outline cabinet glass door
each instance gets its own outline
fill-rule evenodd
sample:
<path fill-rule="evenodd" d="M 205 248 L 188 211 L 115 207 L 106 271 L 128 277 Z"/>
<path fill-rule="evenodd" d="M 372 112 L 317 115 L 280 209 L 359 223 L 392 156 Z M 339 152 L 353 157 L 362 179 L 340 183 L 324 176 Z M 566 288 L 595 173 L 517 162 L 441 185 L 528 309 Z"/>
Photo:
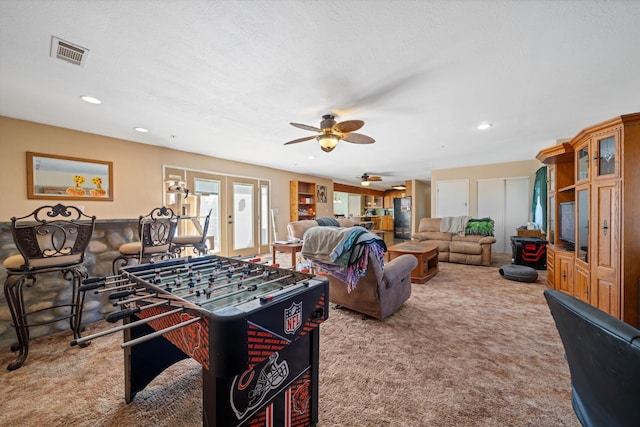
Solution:
<path fill-rule="evenodd" d="M 576 253 L 577 258 L 585 262 L 588 262 L 589 223 L 589 189 L 577 190 L 577 213 L 576 211 L 577 219 L 577 231 L 576 229 L 577 237 Z"/>
<path fill-rule="evenodd" d="M 583 147 L 577 151 L 576 157 L 577 165 L 576 167 L 577 171 L 577 181 L 588 179 L 589 177 L 588 170 L 589 172 L 589 153 L 588 144 Z"/>
<path fill-rule="evenodd" d="M 616 173 L 615 167 L 616 159 L 616 139 L 614 135 L 598 140 L 597 170 L 598 176 L 607 175 L 611 175 Z"/>

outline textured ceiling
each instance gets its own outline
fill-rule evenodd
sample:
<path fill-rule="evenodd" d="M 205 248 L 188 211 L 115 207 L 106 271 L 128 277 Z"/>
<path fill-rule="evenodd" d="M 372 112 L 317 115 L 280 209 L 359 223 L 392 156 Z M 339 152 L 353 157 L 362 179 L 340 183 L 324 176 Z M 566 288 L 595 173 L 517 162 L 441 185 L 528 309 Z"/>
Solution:
<path fill-rule="evenodd" d="M 0 0 L 0 115 L 270 167 L 331 178 L 338 182 L 357 184 L 356 177 L 365 172 L 384 176 L 379 189 L 411 179 L 428 180 L 433 169 L 533 159 L 539 150 L 590 125 L 621 114 L 640 111 L 640 1 L 348 1 L 252 1 L 140 0 L 70 1 Z M 289 125 L 290 121 L 319 127 L 322 114 L 337 112 L 339 121 L 359 118 L 367 123 L 359 132 L 377 139 L 373 146 L 341 142 L 333 152 L 324 154 L 314 140 L 284 147 L 284 142 L 312 134 Z M 52 35 L 91 50 L 84 68 L 48 56 Z M 92 95 L 104 101 L 99 106 L 81 102 L 80 95 Z M 477 131 L 476 126 L 485 120 L 494 124 L 489 131 Z M 146 135 L 133 131 L 136 125 L 150 129 Z"/>

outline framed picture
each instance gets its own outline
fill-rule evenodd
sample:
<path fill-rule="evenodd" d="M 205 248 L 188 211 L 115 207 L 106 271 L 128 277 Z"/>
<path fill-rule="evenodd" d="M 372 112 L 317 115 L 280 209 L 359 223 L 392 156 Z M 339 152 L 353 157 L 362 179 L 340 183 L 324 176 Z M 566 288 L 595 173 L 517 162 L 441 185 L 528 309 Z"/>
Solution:
<path fill-rule="evenodd" d="M 326 186 L 322 185 L 317 185 L 317 203 L 327 203 L 327 191 Z"/>
<path fill-rule="evenodd" d="M 113 162 L 86 159 L 64 156 L 31 152 L 27 152 L 27 195 L 29 199 L 70 200 L 78 200 L 113 201 Z"/>

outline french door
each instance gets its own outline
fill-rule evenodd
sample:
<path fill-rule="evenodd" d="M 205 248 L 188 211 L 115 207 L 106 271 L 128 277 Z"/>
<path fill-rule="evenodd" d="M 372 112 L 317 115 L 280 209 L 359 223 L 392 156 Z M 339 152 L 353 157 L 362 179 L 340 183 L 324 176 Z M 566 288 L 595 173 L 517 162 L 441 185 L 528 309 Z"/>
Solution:
<path fill-rule="evenodd" d="M 225 256 L 252 256 L 269 252 L 269 248 L 271 229 L 269 218 L 270 198 L 270 185 L 269 181 L 250 178 L 227 176 L 200 171 L 186 170 L 187 186 L 193 190 L 183 205 L 183 212 L 187 207 L 190 215 L 202 218 L 212 212 L 207 234 L 209 252 Z"/>
<path fill-rule="evenodd" d="M 249 178 L 233 177 L 227 177 L 227 256 L 251 256 L 269 252 L 270 223 L 269 218 L 269 185 L 268 181 Z"/>

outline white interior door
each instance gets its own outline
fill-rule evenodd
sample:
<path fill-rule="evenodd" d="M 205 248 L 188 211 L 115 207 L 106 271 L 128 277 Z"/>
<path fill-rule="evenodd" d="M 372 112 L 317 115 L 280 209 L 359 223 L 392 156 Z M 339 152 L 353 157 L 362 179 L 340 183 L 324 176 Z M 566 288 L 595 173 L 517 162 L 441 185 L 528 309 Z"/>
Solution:
<path fill-rule="evenodd" d="M 464 216 L 469 215 L 469 180 L 449 180 L 447 181 L 438 181 L 436 185 L 436 217 L 440 218 L 448 216 Z"/>
<path fill-rule="evenodd" d="M 516 235 L 516 229 L 528 221 L 530 207 L 529 194 L 529 177 L 519 177 L 517 178 L 506 178 L 483 180 L 478 180 L 478 214 L 478 218 L 491 217 L 494 221 L 494 234 L 496 241 L 492 249 L 495 253 L 511 253 L 510 236 Z"/>

